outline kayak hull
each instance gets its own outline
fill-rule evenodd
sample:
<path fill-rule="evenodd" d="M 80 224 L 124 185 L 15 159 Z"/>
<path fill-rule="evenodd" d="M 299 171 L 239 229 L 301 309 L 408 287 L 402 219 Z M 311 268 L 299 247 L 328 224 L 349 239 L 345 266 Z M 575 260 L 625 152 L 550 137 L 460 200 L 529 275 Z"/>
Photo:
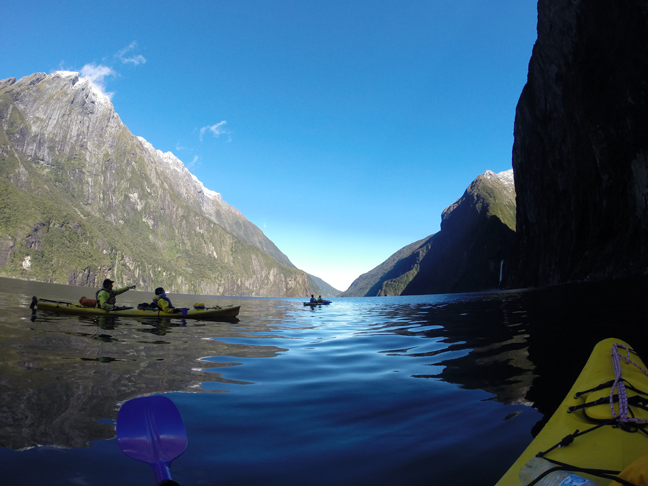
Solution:
<path fill-rule="evenodd" d="M 309 306 L 313 307 L 323 305 L 330 305 L 331 303 L 331 301 L 326 301 L 322 302 L 313 303 L 309 302 L 304 302 L 303 305 L 305 306 Z"/>
<path fill-rule="evenodd" d="M 221 318 L 233 318 L 239 315 L 240 306 L 233 306 L 217 307 L 202 309 L 188 309 L 186 317 L 181 313 L 167 313 L 157 310 L 142 310 L 135 308 L 112 311 L 108 311 L 98 308 L 91 308 L 72 303 L 38 301 L 37 305 L 37 309 L 61 314 L 66 314 L 95 316 L 153 318 L 173 318 L 190 319 L 213 320 Z"/>
<path fill-rule="evenodd" d="M 598 398 L 605 396 L 609 397 L 610 388 L 584 394 L 576 398 L 577 392 L 582 392 L 615 379 L 614 365 L 611 356 L 612 347 L 615 343 L 632 348 L 620 339 L 609 338 L 598 343 L 570 391 L 557 410 L 533 441 L 495 486 L 520 486 L 519 471 L 529 460 L 540 452 L 545 452 L 560 442 L 564 437 L 577 431 L 583 432 L 597 425 L 585 415 L 582 409 L 568 413 L 569 407 L 590 403 Z M 570 445 L 552 450 L 545 457 L 565 463 L 581 467 L 621 471 L 638 458 L 648 454 L 648 437 L 642 433 L 631 433 L 607 425 L 575 438 Z M 642 392 L 648 392 L 648 376 L 636 367 L 621 360 L 622 377 Z M 587 410 L 589 416 L 599 415 L 601 419 L 612 419 L 612 414 L 609 402 Z M 610 480 L 582 473 L 578 473 L 601 486 L 610 484 Z M 632 407 L 637 418 L 648 419 L 648 412 Z M 631 358 L 638 366 L 647 369 L 639 357 L 631 354 Z M 635 394 L 628 390 L 628 396 Z M 618 415 L 618 403 L 615 408 Z"/>

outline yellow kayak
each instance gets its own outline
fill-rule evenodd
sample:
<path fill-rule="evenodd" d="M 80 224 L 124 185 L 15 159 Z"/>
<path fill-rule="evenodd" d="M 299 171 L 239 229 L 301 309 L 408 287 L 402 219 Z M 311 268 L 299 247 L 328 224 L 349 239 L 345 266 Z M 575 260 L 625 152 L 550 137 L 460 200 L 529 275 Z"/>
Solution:
<path fill-rule="evenodd" d="M 93 307 L 86 307 L 79 304 L 46 300 L 33 298 L 37 300 L 31 304 L 39 310 L 47 311 L 64 314 L 84 315 L 93 316 L 126 317 L 151 318 L 161 317 L 166 318 L 179 318 L 209 320 L 216 320 L 222 318 L 234 318 L 239 314 L 240 306 L 209 307 L 202 309 L 185 309 L 185 312 L 173 313 L 166 313 L 159 310 L 149 310 L 130 307 L 112 311 L 106 311 L 102 309 Z"/>
<path fill-rule="evenodd" d="M 642 463 L 642 456 L 648 456 L 648 437 L 644 420 L 648 420 L 648 375 L 643 371 L 647 368 L 637 355 L 630 351 L 631 347 L 620 339 L 609 338 L 598 343 L 569 393 L 552 417 L 529 446 L 495 486 L 520 486 L 519 472 L 528 461 L 539 453 L 545 453 L 544 458 L 580 468 L 605 470 L 621 472 L 633 463 Z M 574 469 L 577 474 L 601 486 L 607 486 L 612 483 L 614 474 L 605 478 Z M 624 415 L 625 408 L 619 404 L 619 395 L 623 398 L 623 387 L 628 400 L 627 421 Z M 553 448 L 573 433 L 573 441 L 567 445 Z M 615 398 L 611 407 L 610 398 L 613 387 Z M 620 375 L 623 379 L 620 385 L 616 378 Z M 633 362 L 627 363 L 626 356 Z M 628 480 L 627 469 L 624 478 Z"/>

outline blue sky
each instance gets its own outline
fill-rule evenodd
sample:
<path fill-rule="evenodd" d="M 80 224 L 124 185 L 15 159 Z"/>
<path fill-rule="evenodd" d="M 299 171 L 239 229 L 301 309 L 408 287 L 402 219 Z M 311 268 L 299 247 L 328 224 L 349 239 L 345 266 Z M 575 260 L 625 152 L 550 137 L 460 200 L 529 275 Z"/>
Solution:
<path fill-rule="evenodd" d="M 439 231 L 441 211 L 460 197 L 475 177 L 487 170 L 498 172 L 510 169 L 515 107 L 526 80 L 528 64 L 536 36 L 537 2 L 529 0 L 339 0 L 87 1 L 51 1 L 3 0 L 0 19 L 0 79 L 61 70 L 79 71 L 94 78 L 111 97 L 117 113 L 132 133 L 149 141 L 156 149 L 173 152 L 208 187 L 254 222 L 297 266 L 343 291 L 359 276 L 378 265 L 403 246 Z"/>

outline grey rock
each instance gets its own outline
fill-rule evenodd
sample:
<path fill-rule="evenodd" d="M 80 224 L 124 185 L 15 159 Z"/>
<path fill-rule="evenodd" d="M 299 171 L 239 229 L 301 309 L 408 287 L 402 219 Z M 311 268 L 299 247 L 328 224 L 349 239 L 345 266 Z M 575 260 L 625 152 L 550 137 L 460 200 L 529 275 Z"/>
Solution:
<path fill-rule="evenodd" d="M 116 113 L 110 99 L 88 79 L 71 72 L 57 72 L 50 75 L 39 73 L 22 78 L 0 81 L 0 182 L 6 209 L 0 231 L 0 275 L 79 285 L 97 286 L 106 277 L 152 289 L 161 285 L 172 291 L 205 294 L 276 296 L 306 296 L 314 290 L 306 273 L 295 268 L 288 258 L 253 224 L 215 192 L 208 189 L 171 153 L 162 153 L 142 138 L 133 136 Z"/>

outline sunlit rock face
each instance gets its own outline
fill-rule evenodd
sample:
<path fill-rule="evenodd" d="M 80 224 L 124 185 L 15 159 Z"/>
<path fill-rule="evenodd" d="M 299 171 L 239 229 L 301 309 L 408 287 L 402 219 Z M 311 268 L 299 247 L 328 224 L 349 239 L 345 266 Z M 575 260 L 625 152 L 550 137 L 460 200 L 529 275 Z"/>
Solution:
<path fill-rule="evenodd" d="M 516 112 L 513 163 L 517 196 L 517 231 L 516 254 L 505 267 L 507 285 L 513 287 L 548 285 L 577 281 L 610 279 L 646 273 L 648 262 L 648 39 L 648 0 L 628 0 L 613 2 L 598 0 L 540 0 L 538 6 L 538 36 L 529 66 L 528 80 L 521 95 Z"/>
<path fill-rule="evenodd" d="M 220 194 L 208 189 L 170 152 L 162 153 L 141 137 L 135 137 L 121 121 L 108 97 L 91 81 L 74 72 L 60 71 L 49 75 L 38 73 L 17 80 L 13 78 L 0 81 L 0 191 L 2 199 L 2 217 L 0 221 L 0 275 L 79 285 L 98 286 L 105 277 L 151 289 L 162 286 L 176 292 L 209 294 L 275 296 L 300 296 L 313 291 L 307 275 L 294 267 L 287 257 L 253 224 L 236 209 L 223 201 Z"/>

